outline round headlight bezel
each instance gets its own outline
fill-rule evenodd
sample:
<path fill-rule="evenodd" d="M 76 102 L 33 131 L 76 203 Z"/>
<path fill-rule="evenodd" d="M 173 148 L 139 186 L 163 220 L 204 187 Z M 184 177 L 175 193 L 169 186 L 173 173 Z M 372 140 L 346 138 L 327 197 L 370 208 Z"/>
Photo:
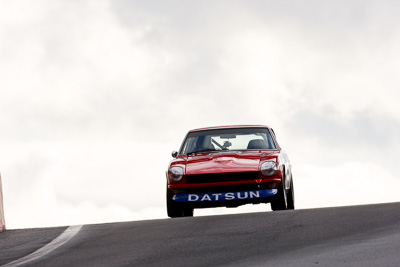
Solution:
<path fill-rule="evenodd" d="M 183 168 L 178 166 L 172 166 L 168 171 L 168 176 L 170 180 L 174 182 L 178 182 L 182 180 L 184 173 Z"/>
<path fill-rule="evenodd" d="M 264 161 L 260 166 L 260 171 L 262 174 L 263 175 L 268 177 L 272 176 L 276 174 L 278 170 L 278 168 L 275 162 L 273 161 Z"/>

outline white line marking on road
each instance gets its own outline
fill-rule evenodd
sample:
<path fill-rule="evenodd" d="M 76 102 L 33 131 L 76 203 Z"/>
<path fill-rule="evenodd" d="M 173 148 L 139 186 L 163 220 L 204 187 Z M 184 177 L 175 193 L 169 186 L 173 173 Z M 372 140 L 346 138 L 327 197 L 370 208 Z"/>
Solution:
<path fill-rule="evenodd" d="M 50 253 L 51 252 L 64 244 L 74 237 L 80 230 L 82 228 L 82 224 L 77 226 L 72 226 L 68 227 L 65 231 L 56 238 L 46 245 L 32 253 L 24 257 L 14 261 L 2 266 L 3 267 L 18 266 L 34 260 L 44 256 L 45 255 Z"/>

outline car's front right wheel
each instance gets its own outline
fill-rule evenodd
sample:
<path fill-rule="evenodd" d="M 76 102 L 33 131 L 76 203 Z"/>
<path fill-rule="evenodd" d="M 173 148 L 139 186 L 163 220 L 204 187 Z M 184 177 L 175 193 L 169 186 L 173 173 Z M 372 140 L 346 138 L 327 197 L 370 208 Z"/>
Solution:
<path fill-rule="evenodd" d="M 170 191 L 170 190 L 167 189 L 167 211 L 168 217 L 172 218 L 181 217 L 192 217 L 193 215 L 193 208 L 186 207 L 177 202 L 172 199 L 172 195 Z"/>

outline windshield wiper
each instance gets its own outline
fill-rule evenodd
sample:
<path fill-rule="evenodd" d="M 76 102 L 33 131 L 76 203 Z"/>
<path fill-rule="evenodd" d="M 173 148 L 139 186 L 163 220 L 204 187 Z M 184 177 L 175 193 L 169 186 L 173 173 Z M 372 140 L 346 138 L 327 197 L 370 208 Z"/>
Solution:
<path fill-rule="evenodd" d="M 208 149 L 202 149 L 204 150 L 199 150 L 188 153 L 188 155 L 199 153 L 208 152 L 216 152 L 216 150 Z"/>

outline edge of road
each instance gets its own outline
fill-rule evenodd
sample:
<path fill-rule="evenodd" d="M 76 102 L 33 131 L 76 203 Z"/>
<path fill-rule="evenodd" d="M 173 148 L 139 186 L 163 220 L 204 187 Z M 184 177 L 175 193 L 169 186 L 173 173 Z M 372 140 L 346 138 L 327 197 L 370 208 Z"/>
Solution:
<path fill-rule="evenodd" d="M 42 257 L 50 253 L 61 246 L 68 242 L 71 239 L 81 230 L 82 226 L 83 225 L 77 225 L 75 226 L 71 226 L 69 227 L 65 230 L 58 236 L 50 242 L 28 255 L 8 263 L 4 265 L 1 267 L 19 266 L 27 263 Z"/>

